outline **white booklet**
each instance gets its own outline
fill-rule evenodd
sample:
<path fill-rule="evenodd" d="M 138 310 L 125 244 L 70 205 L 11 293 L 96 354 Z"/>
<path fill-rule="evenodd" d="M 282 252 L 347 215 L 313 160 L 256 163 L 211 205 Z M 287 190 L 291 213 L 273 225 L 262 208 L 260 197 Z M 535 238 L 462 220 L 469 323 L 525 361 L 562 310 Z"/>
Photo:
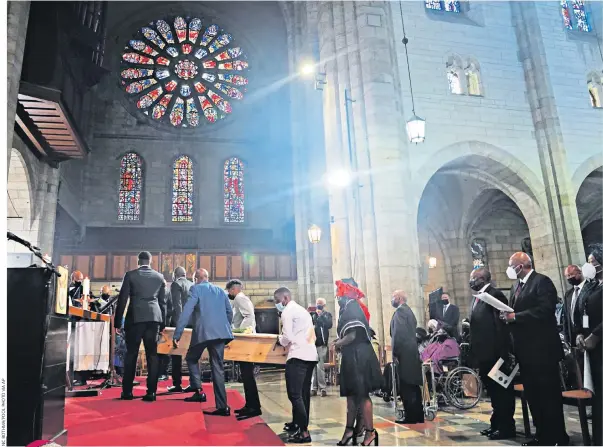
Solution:
<path fill-rule="evenodd" d="M 594 387 L 591 370 L 589 353 L 586 351 L 584 354 L 584 366 L 583 371 L 584 369 L 583 382 L 583 389 L 590 391 L 592 393 L 594 393 Z"/>
<path fill-rule="evenodd" d="M 519 365 L 517 363 L 514 368 L 508 376 L 500 370 L 504 363 L 504 359 L 500 358 L 493 367 L 487 375 L 497 383 L 507 389 L 512 382 L 519 369 Z"/>
<path fill-rule="evenodd" d="M 487 292 L 483 292 L 473 296 L 478 299 L 484 302 L 501 311 L 510 312 L 514 312 L 514 310 L 510 307 L 488 293 Z"/>

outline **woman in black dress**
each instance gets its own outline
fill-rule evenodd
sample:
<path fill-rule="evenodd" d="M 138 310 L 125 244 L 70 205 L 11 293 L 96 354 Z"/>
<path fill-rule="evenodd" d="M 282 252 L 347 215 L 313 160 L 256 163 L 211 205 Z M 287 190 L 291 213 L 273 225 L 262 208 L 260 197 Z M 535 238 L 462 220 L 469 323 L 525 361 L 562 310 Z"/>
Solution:
<path fill-rule="evenodd" d="M 356 437 L 361 434 L 358 425 L 354 430 L 354 424 L 359 413 L 362 415 L 362 421 L 364 432 L 364 442 L 360 445 L 378 445 L 378 434 L 373 425 L 373 408 L 369 393 L 381 389 L 383 379 L 379 363 L 371 342 L 372 330 L 369 326 L 367 319 L 358 301 L 347 296 L 339 297 L 340 312 L 337 330 L 339 340 L 334 343 L 336 349 L 341 350 L 340 387 L 340 395 L 347 398 L 347 413 L 346 428 L 342 439 L 337 445 L 348 445 L 351 439 L 356 446 Z"/>

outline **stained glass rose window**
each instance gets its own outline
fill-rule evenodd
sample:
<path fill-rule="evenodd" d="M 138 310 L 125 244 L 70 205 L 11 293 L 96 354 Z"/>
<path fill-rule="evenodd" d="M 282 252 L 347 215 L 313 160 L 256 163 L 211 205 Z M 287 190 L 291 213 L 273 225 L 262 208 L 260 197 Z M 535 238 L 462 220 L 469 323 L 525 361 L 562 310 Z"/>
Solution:
<path fill-rule="evenodd" d="M 204 24 L 200 18 L 177 17 L 173 20 L 157 20 L 141 28 L 128 43 L 122 54 L 121 84 L 129 98 L 144 114 L 160 122 L 168 123 L 172 126 L 195 128 L 203 122 L 214 123 L 232 112 L 231 100 L 242 100 L 248 81 L 244 74 L 248 67 L 248 63 L 241 48 L 236 45 L 232 36 L 213 23 Z"/>

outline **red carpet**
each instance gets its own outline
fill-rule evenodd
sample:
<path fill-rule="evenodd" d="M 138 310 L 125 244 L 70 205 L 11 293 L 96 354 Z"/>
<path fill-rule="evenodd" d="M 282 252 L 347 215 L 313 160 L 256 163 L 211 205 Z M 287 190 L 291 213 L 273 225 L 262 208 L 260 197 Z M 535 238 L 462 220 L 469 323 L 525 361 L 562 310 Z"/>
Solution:
<path fill-rule="evenodd" d="M 113 388 L 105 390 L 97 397 L 70 398 L 66 399 L 65 423 L 68 434 L 68 445 L 75 446 L 159 446 L 210 445 L 214 446 L 229 445 L 267 445 L 284 445 L 281 439 L 258 417 L 238 422 L 233 415 L 229 418 L 203 415 L 202 410 L 214 409 L 213 388 L 211 384 L 204 384 L 204 390 L 207 395 L 207 403 L 188 403 L 181 400 L 189 394 L 166 394 L 166 388 L 172 382 L 161 382 L 158 391 L 157 402 L 149 403 L 136 399 L 132 401 L 122 401 L 118 399 L 121 393 L 121 388 Z M 244 406 L 244 398 L 235 390 L 227 390 L 228 403 L 232 410 Z M 146 391 L 143 378 L 139 378 L 141 385 L 134 388 L 134 396 L 142 396 Z"/>

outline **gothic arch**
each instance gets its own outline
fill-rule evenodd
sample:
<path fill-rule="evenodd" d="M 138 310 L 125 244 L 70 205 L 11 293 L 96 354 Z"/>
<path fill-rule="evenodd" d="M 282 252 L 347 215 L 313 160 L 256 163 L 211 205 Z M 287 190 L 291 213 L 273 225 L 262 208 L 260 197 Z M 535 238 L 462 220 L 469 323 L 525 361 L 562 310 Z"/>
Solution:
<path fill-rule="evenodd" d="M 37 230 L 33 231 L 32 226 L 34 219 L 33 211 L 34 207 L 34 190 L 31 175 L 26 160 L 18 149 L 12 148 L 7 184 L 7 230 L 30 242 L 34 245 L 38 245 Z M 9 243 L 7 247 L 7 252 L 24 252 L 28 250 L 14 243 Z"/>
<path fill-rule="evenodd" d="M 599 151 L 581 163 L 574 173 L 572 177 L 572 182 L 575 188 L 576 194 L 586 178 L 594 171 L 598 168 L 603 167 L 603 154 Z"/>

